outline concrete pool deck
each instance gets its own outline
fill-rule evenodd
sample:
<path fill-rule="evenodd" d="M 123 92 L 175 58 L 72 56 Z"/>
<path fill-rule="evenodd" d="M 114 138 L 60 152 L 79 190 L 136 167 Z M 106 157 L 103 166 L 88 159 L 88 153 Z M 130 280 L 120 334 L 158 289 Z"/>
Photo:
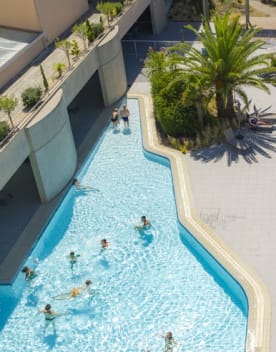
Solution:
<path fill-rule="evenodd" d="M 274 229 L 276 225 L 276 219 L 274 215 L 276 194 L 276 171 L 275 167 L 276 157 L 276 129 L 268 132 L 255 132 L 248 129 L 242 131 L 251 148 L 249 153 L 242 155 L 228 146 L 223 144 L 200 150 L 181 156 L 185 161 L 190 187 L 190 201 L 196 217 L 204 228 L 213 233 L 215 230 L 215 236 L 230 249 L 229 256 L 233 252 L 233 256 L 240 259 L 262 288 L 264 295 L 259 302 L 263 309 L 262 299 L 266 300 L 267 311 L 264 316 L 268 320 L 261 322 L 262 327 L 269 326 L 271 313 L 271 331 L 263 331 L 267 341 L 257 343 L 252 351 L 274 351 L 276 346 L 275 332 L 276 328 L 276 317 L 274 313 L 276 306 L 276 284 L 273 269 L 275 265 L 275 252 L 276 242 L 273 236 Z M 270 111 L 276 112 L 276 105 L 272 97 L 276 95 L 276 90 L 274 86 L 270 96 L 254 89 L 249 92 L 253 96 L 257 107 L 262 108 L 272 105 Z M 129 92 L 133 94 L 150 94 L 150 89 L 146 77 L 140 74 L 131 88 Z M 269 349 L 269 332 L 271 340 Z M 272 313 L 270 312 L 270 302 Z"/>

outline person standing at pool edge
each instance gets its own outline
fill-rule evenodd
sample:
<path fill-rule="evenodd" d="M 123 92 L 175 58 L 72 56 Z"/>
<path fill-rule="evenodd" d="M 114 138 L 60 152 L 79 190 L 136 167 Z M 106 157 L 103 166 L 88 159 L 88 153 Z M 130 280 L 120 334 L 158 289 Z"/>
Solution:
<path fill-rule="evenodd" d="M 118 126 L 119 122 L 119 115 L 118 110 L 119 109 L 115 108 L 112 113 L 111 121 L 112 121 L 113 127 L 115 130 Z"/>
<path fill-rule="evenodd" d="M 126 104 L 124 104 L 123 107 L 120 112 L 120 116 L 122 117 L 124 124 L 124 128 L 129 128 L 129 119 L 130 113 L 128 109 Z"/>

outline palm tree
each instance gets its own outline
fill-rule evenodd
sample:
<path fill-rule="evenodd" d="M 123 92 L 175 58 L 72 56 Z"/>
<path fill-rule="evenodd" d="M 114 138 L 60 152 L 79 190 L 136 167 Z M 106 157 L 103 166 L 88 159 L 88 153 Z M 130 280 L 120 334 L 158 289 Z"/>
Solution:
<path fill-rule="evenodd" d="M 234 105 L 234 92 L 238 95 L 245 104 L 249 102 L 244 87 L 247 86 L 253 86 L 263 90 L 269 93 L 269 87 L 265 84 L 270 82 L 263 74 L 272 70 L 269 67 L 269 54 L 257 54 L 256 52 L 264 46 L 265 42 L 259 39 L 253 39 L 259 29 L 252 27 L 247 29 L 239 23 L 239 16 L 232 18 L 229 13 L 223 16 L 215 15 L 214 20 L 215 33 L 214 35 L 207 19 L 203 19 L 203 30 L 201 33 L 190 25 L 186 27 L 194 32 L 205 48 L 205 53 L 189 45 L 181 43 L 178 50 L 185 53 L 185 57 L 180 60 L 184 72 L 193 72 L 193 74 L 200 76 L 204 85 L 214 89 L 218 116 L 224 118 L 235 116 Z"/>
<path fill-rule="evenodd" d="M 58 38 L 57 38 L 55 42 L 55 46 L 63 51 L 65 53 L 68 63 L 69 70 L 71 68 L 70 53 L 69 51 L 72 45 L 70 41 L 66 40 L 67 39 L 62 40 Z"/>
<path fill-rule="evenodd" d="M 0 96 L 0 110 L 2 110 L 7 114 L 11 124 L 13 130 L 15 127 L 13 120 L 11 116 L 12 111 L 15 110 L 15 109 L 18 104 L 18 99 L 12 95 L 10 96 Z"/>

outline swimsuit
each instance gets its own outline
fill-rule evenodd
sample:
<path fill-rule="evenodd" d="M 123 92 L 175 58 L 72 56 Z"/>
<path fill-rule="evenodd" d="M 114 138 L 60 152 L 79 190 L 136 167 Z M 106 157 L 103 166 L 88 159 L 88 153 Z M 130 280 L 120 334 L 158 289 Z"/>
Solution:
<path fill-rule="evenodd" d="M 118 121 L 118 114 L 114 116 L 112 116 L 111 121 L 114 122 Z"/>
<path fill-rule="evenodd" d="M 45 313 L 45 320 L 47 321 L 51 321 L 55 319 L 55 315 L 53 315 L 49 313 Z"/>

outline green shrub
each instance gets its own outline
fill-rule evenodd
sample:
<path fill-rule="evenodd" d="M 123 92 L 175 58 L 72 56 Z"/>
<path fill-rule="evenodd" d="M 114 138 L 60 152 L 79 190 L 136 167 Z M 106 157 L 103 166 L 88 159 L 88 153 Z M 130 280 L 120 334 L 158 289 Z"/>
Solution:
<path fill-rule="evenodd" d="M 54 69 L 58 74 L 57 78 L 60 78 L 65 70 L 66 69 L 66 65 L 65 64 L 61 62 L 58 62 L 54 64 L 53 67 Z"/>
<path fill-rule="evenodd" d="M 21 95 L 24 107 L 28 109 L 32 107 L 40 100 L 42 95 L 42 91 L 41 87 L 30 87 L 26 89 L 25 89 Z"/>
<path fill-rule="evenodd" d="M 72 41 L 72 44 L 70 53 L 76 60 L 79 57 L 80 53 L 80 51 L 78 43 L 74 38 Z"/>
<path fill-rule="evenodd" d="M 10 131 L 10 129 L 8 123 L 5 121 L 0 121 L 0 141 L 1 141 L 7 136 Z"/>
<path fill-rule="evenodd" d="M 99 23 L 92 23 L 91 26 L 92 32 L 94 36 L 94 38 L 96 38 L 104 31 L 104 27 L 102 23 L 101 22 Z"/>
<path fill-rule="evenodd" d="M 271 65 L 272 67 L 276 67 L 276 55 L 275 54 L 271 56 Z"/>

